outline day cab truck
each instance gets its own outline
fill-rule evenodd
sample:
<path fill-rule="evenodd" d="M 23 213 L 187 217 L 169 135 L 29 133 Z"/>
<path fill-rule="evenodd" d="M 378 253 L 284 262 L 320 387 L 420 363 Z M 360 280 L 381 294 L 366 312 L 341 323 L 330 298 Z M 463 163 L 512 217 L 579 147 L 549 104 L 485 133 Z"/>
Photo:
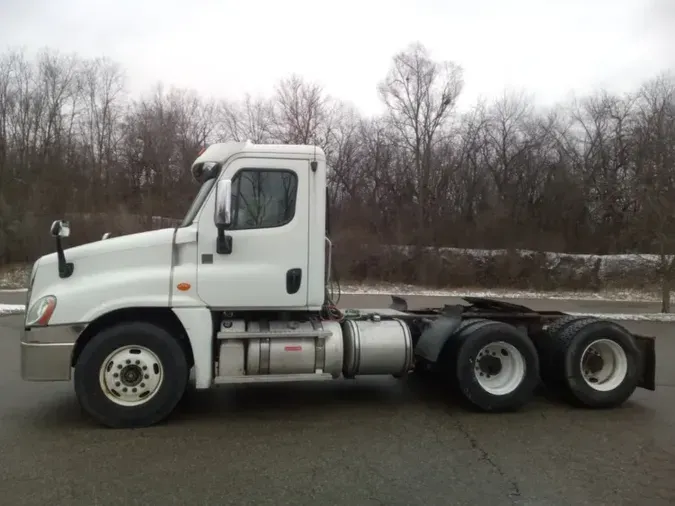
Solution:
<path fill-rule="evenodd" d="M 404 299 L 393 296 L 390 308 L 338 310 L 331 297 L 333 248 L 328 233 L 326 156 L 315 146 L 225 142 L 208 146 L 193 163 L 191 173 L 201 186 L 180 226 L 105 239 L 64 250 L 62 243 L 71 230 L 67 222 L 56 220 L 50 230 L 56 241 L 56 252 L 39 258 L 32 267 L 21 347 L 21 375 L 27 381 L 72 381 L 82 410 L 105 426 L 130 428 L 154 425 L 168 417 L 182 398 L 192 376 L 196 390 L 226 384 L 343 380 L 365 375 L 388 375 L 403 379 L 412 374 L 453 390 L 471 406 L 488 413 L 517 409 L 530 400 L 540 382 L 577 404 L 591 408 L 610 408 L 624 403 L 638 387 L 655 390 L 655 339 L 636 335 L 616 323 L 596 318 L 541 311 L 485 298 L 465 297 L 465 303 L 440 308 L 410 309 Z"/>

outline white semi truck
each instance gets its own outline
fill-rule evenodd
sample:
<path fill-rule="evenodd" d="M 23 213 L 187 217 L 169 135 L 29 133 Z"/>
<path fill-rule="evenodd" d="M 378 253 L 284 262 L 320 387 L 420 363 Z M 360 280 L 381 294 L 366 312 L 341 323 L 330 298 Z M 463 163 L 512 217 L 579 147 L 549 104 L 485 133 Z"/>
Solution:
<path fill-rule="evenodd" d="M 332 251 L 328 228 L 325 154 L 318 147 L 227 142 L 209 146 L 192 165 L 192 175 L 202 185 L 180 226 L 111 238 L 63 250 L 62 240 L 69 235 L 69 223 L 55 220 L 51 232 L 56 240 L 56 252 L 39 258 L 32 268 L 21 348 L 21 375 L 27 381 L 74 381 L 75 393 L 84 411 L 105 426 L 126 428 L 154 425 L 169 416 L 185 393 L 192 372 L 197 390 L 221 384 L 347 379 L 362 375 L 390 375 L 403 379 L 411 373 L 442 382 L 480 410 L 492 412 L 517 409 L 529 400 L 540 382 L 576 403 L 590 408 L 607 408 L 621 405 L 638 387 L 655 390 L 655 339 L 634 334 L 612 321 L 540 311 L 489 299 L 464 297 L 468 304 L 413 310 L 398 296 L 389 308 L 338 311 L 330 296 Z"/>

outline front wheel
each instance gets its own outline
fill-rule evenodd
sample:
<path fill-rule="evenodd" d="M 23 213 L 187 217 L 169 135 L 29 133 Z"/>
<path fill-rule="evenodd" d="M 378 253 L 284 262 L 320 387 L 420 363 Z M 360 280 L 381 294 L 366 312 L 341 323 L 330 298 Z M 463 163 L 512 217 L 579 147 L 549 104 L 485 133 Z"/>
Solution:
<path fill-rule="evenodd" d="M 79 403 L 86 412 L 101 424 L 115 428 L 133 428 L 149 426 L 160 422 L 169 416 L 183 396 L 189 376 L 189 368 L 185 354 L 179 342 L 167 330 L 146 322 L 127 322 L 105 329 L 93 338 L 85 347 L 76 363 L 74 376 L 75 390 Z"/>

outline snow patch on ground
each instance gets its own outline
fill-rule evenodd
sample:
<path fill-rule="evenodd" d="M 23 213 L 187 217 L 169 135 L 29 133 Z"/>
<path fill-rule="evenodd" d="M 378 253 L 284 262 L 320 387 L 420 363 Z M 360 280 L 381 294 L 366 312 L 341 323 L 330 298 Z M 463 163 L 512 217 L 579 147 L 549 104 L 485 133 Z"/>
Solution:
<path fill-rule="evenodd" d="M 31 265 L 21 264 L 15 264 L 9 265 L 0 266 L 0 291 L 4 292 L 6 289 L 7 291 L 24 289 L 27 287 L 31 269 Z"/>
<path fill-rule="evenodd" d="M 624 321 L 638 321 L 661 322 L 675 322 L 675 313 L 625 313 L 627 314 L 619 313 L 581 313 L 571 312 L 566 314 L 577 316 L 589 316 L 601 319 Z"/>
<path fill-rule="evenodd" d="M 388 295 L 411 296 L 446 297 L 460 298 L 465 296 L 504 299 L 538 299 L 561 300 L 596 301 L 637 302 L 656 302 L 661 300 L 657 294 L 635 290 L 616 290 L 597 292 L 583 292 L 561 291 L 550 292 L 521 290 L 497 289 L 488 290 L 484 289 L 457 288 L 449 289 L 428 289 L 411 285 L 399 284 L 382 284 L 372 285 L 350 284 L 342 286 L 340 291 L 342 295 Z"/>
<path fill-rule="evenodd" d="M 25 311 L 25 305 L 11 304 L 0 304 L 0 316 L 8 316 L 18 314 L 23 314 Z"/>

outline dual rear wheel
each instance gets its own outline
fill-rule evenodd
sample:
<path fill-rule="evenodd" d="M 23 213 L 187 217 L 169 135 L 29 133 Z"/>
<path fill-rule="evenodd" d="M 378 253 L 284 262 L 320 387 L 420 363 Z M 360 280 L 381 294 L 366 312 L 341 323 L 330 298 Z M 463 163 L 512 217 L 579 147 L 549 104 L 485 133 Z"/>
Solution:
<path fill-rule="evenodd" d="M 505 323 L 480 319 L 464 320 L 447 342 L 437 362 L 443 376 L 475 407 L 483 411 L 509 411 L 518 409 L 531 400 L 537 387 L 542 381 L 546 387 L 572 403 L 590 408 L 609 408 L 619 406 L 630 397 L 637 387 L 640 376 L 640 352 L 632 335 L 622 327 L 614 323 L 588 317 L 569 316 L 560 319 L 546 329 L 545 335 L 533 342 L 525 332 Z"/>
<path fill-rule="evenodd" d="M 542 364 L 542 380 L 549 389 L 574 404 L 589 408 L 612 408 L 623 404 L 636 390 L 642 373 L 640 351 L 634 337 L 623 327 L 615 323 L 591 317 L 568 316 L 557 321 L 547 329 L 547 338 L 539 341 L 537 345 Z"/>

